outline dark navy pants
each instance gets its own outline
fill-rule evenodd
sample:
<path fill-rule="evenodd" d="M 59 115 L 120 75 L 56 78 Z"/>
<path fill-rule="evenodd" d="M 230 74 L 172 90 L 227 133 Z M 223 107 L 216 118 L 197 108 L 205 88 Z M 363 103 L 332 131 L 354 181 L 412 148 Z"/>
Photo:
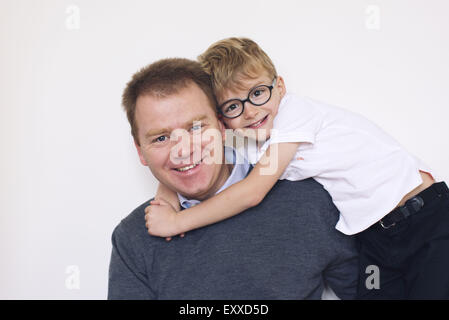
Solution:
<path fill-rule="evenodd" d="M 444 183 L 439 183 L 441 195 L 426 204 L 417 212 L 404 219 L 387 229 L 377 223 L 366 230 L 356 235 L 359 250 L 360 272 L 358 288 L 358 299 L 449 299 L 449 193 Z"/>

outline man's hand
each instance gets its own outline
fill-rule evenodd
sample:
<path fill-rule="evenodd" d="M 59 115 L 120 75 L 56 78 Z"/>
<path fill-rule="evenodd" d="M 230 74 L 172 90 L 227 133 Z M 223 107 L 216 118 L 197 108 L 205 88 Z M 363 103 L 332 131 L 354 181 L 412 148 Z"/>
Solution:
<path fill-rule="evenodd" d="M 179 234 L 178 215 L 175 209 L 167 202 L 162 199 L 158 199 L 150 202 L 151 205 L 145 208 L 145 213 L 146 226 L 150 235 L 162 237 L 166 237 L 166 241 L 170 241 L 172 236 Z M 185 236 L 182 232 L 181 237 Z"/>

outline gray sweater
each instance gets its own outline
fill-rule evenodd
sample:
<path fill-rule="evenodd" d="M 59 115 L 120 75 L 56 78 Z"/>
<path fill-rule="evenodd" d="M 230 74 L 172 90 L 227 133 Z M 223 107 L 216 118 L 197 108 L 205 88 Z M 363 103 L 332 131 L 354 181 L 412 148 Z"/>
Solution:
<path fill-rule="evenodd" d="M 357 255 L 353 239 L 340 233 L 334 228 L 338 218 L 338 212 L 329 195 L 313 178 L 303 181 L 279 181 L 259 205 L 227 220 L 186 233 L 184 238 L 176 237 L 171 241 L 148 235 L 145 225 L 144 210 L 149 201 L 138 207 L 115 228 L 112 237 L 113 248 L 110 262 L 108 299 L 316 299 L 320 299 L 325 284 L 329 285 L 341 299 L 350 299 L 355 297 L 358 273 L 357 268 Z"/>

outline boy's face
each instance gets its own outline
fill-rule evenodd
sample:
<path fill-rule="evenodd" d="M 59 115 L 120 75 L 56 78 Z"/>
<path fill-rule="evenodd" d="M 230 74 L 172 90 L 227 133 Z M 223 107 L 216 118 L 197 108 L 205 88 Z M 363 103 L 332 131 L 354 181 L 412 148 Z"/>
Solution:
<path fill-rule="evenodd" d="M 221 119 L 227 128 L 234 129 L 241 129 L 238 133 L 262 141 L 267 140 L 270 136 L 271 130 L 273 127 L 273 122 L 279 108 L 280 102 L 286 91 L 284 82 L 282 78 L 278 76 L 271 93 L 271 97 L 264 105 L 256 106 L 249 101 L 245 101 L 243 113 L 238 117 L 230 119 L 221 115 Z M 264 72 L 262 75 L 254 79 L 245 78 L 241 81 L 242 85 L 240 88 L 225 89 L 219 99 L 217 104 L 221 105 L 225 102 L 234 99 L 246 100 L 253 88 L 262 85 L 271 86 L 274 80 Z"/>

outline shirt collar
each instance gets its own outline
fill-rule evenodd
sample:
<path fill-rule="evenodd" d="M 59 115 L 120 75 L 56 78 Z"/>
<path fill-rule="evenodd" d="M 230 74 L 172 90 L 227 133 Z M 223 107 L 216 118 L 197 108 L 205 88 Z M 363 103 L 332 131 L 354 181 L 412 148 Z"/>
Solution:
<path fill-rule="evenodd" d="M 228 147 L 224 147 L 225 159 L 227 164 L 234 164 L 233 168 L 229 177 L 222 186 L 216 193 L 217 194 L 234 184 L 244 179 L 247 175 L 250 169 L 250 165 L 247 159 L 241 153 L 237 152 L 234 148 Z M 180 194 L 178 192 L 178 198 L 181 205 L 184 209 L 189 208 L 200 203 L 201 201 L 194 199 L 188 199 Z"/>

